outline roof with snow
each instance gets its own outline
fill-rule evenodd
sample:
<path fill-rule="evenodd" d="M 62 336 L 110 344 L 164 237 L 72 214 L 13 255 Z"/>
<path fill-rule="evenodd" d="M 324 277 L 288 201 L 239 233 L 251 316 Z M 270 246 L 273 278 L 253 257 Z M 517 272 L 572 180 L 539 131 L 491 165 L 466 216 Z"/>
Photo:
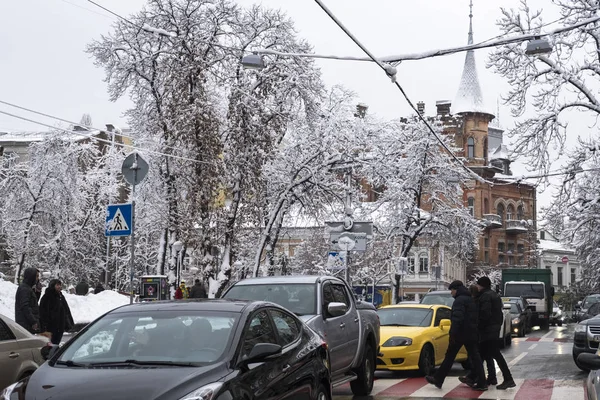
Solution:
<path fill-rule="evenodd" d="M 492 160 L 496 159 L 505 160 L 510 160 L 510 158 L 508 153 L 508 149 L 505 145 L 501 145 L 496 148 L 490 151 L 489 154 L 489 159 Z"/>
<path fill-rule="evenodd" d="M 544 240 L 540 239 L 539 241 L 538 248 L 541 250 L 551 251 L 566 252 L 574 254 L 575 250 L 567 245 L 557 241 L 548 240 Z"/>
<path fill-rule="evenodd" d="M 453 114 L 476 112 L 488 114 L 494 116 L 489 110 L 484 103 L 483 97 L 478 78 L 474 52 L 473 50 L 468 50 L 466 56 L 461 79 L 455 99 L 451 107 Z M 468 45 L 473 44 L 472 15 L 472 0 L 470 6 L 470 12 L 469 16 L 470 20 L 468 38 Z"/>

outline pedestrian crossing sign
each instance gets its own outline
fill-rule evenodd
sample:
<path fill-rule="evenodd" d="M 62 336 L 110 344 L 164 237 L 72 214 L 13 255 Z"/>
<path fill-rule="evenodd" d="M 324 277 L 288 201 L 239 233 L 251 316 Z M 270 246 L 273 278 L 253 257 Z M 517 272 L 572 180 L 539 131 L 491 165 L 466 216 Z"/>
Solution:
<path fill-rule="evenodd" d="M 112 204 L 107 206 L 105 225 L 105 236 L 130 236 L 132 227 L 132 203 L 127 203 L 125 204 Z"/>

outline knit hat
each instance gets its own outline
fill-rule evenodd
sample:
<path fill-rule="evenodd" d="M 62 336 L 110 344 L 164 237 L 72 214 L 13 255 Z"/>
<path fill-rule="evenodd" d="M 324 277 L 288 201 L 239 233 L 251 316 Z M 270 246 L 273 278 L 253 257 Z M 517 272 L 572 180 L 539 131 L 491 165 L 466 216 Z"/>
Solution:
<path fill-rule="evenodd" d="M 448 288 L 450 290 L 458 289 L 459 287 L 464 286 L 463 282 L 459 280 L 452 281 Z"/>
<path fill-rule="evenodd" d="M 486 276 L 482 276 L 477 280 L 477 284 L 483 287 L 487 288 L 491 288 L 491 280 Z"/>

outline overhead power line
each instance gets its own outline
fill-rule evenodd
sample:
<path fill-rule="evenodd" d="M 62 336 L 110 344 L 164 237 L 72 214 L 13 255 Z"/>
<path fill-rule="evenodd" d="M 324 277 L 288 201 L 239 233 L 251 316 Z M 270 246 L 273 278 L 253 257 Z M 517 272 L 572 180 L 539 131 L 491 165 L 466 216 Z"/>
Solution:
<path fill-rule="evenodd" d="M 73 125 L 82 125 L 79 123 L 75 122 L 58 117 L 45 113 L 11 103 L 6 101 L 0 100 L 0 104 L 2 104 L 25 111 L 42 116 Z M 151 140 L 150 142 L 155 144 L 164 148 L 180 151 L 182 150 L 178 147 L 162 144 L 155 141 Z M 138 138 L 128 135 L 126 135 L 122 133 L 118 133 L 119 136 L 134 140 L 139 140 L 144 138 Z M 100 131 L 104 131 L 107 129 L 102 129 L 90 126 L 86 126 L 86 128 Z"/>
<path fill-rule="evenodd" d="M 484 179 L 469 168 L 462 162 L 438 135 L 427 120 L 418 110 L 406 93 L 401 85 L 396 81 L 396 68 L 388 64 L 384 64 L 381 60 L 377 59 L 344 25 L 325 5 L 321 0 L 314 0 L 332 20 L 337 24 L 339 28 L 343 30 L 345 34 L 353 40 L 356 45 L 368 55 L 370 59 L 378 65 L 391 79 L 400 91 L 409 105 L 414 111 L 418 117 L 426 126 L 430 132 L 453 159 L 475 179 L 480 182 L 491 184 L 493 183 Z"/>
<path fill-rule="evenodd" d="M 0 110 L 0 114 L 3 114 L 18 119 L 43 126 L 53 129 L 99 142 L 113 145 L 139 151 L 150 154 L 158 155 L 191 162 L 202 164 L 212 165 L 213 163 L 185 157 L 168 154 L 123 143 L 119 143 L 96 137 L 95 136 L 78 131 L 74 131 L 54 126 L 24 117 L 4 111 Z"/>
<path fill-rule="evenodd" d="M 419 60 L 436 57 L 444 56 L 467 51 L 493 47 L 522 42 L 566 32 L 600 21 L 600 16 L 583 20 L 572 25 L 556 28 L 547 32 L 521 34 L 502 38 L 497 40 L 492 40 L 501 36 L 490 39 L 474 44 L 427 51 L 418 53 L 411 53 L 386 56 L 377 58 L 378 61 L 388 63 L 398 63 L 404 61 Z M 290 53 L 277 51 L 269 49 L 254 49 L 250 51 L 257 54 L 274 55 L 284 57 L 305 57 L 309 58 L 353 61 L 378 62 L 372 58 L 366 57 L 327 55 L 306 53 Z M 548 25 L 561 20 L 561 19 L 548 23 Z M 322 2 L 317 1 L 323 9 Z"/>

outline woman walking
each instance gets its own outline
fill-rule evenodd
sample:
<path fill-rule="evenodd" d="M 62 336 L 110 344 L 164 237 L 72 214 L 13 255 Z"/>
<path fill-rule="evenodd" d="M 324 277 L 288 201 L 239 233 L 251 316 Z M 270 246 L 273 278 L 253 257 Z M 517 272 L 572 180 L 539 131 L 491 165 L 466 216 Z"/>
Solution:
<path fill-rule="evenodd" d="M 51 342 L 56 345 L 60 344 L 63 334 L 74 326 L 74 322 L 68 305 L 66 300 L 62 294 L 62 282 L 56 278 L 50 281 L 40 302 L 40 320 L 42 331 L 51 333 Z"/>

